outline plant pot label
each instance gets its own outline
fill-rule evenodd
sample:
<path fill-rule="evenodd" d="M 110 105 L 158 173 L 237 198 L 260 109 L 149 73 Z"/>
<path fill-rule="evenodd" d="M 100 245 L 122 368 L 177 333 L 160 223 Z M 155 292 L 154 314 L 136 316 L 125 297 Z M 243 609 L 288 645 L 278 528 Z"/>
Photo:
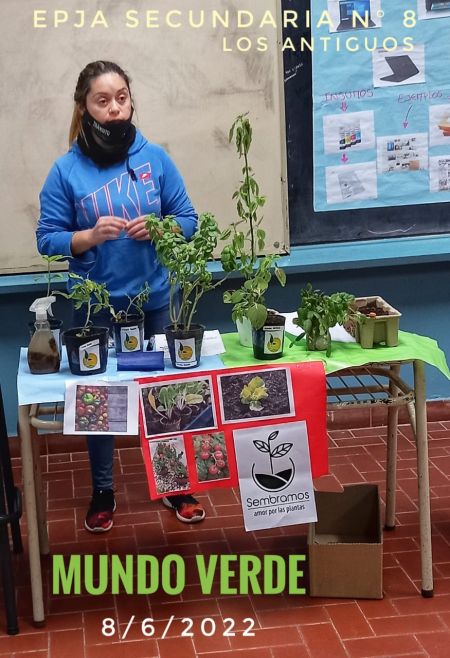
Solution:
<path fill-rule="evenodd" d="M 85 372 L 90 371 L 92 372 L 96 370 L 100 369 L 100 352 L 99 339 L 95 339 L 95 340 L 85 343 L 79 347 L 79 357 L 80 371 Z"/>
<path fill-rule="evenodd" d="M 175 351 L 175 355 L 176 367 L 182 368 L 186 368 L 195 367 L 197 364 L 197 360 L 195 350 L 195 337 L 191 338 L 187 338 L 182 340 L 176 339 L 174 341 Z"/>
<path fill-rule="evenodd" d="M 122 327 L 120 330 L 120 341 L 122 352 L 128 352 L 139 351 L 143 348 L 140 343 L 140 330 L 138 326 Z"/>
<path fill-rule="evenodd" d="M 264 336 L 264 354 L 281 354 L 283 350 L 284 334 L 284 328 L 280 328 L 279 326 L 263 326 Z"/>

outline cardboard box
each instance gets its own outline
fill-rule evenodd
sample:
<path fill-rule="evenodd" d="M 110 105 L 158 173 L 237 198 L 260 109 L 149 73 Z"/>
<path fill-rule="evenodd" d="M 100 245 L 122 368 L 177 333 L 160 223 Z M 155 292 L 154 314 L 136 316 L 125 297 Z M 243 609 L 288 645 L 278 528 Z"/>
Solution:
<path fill-rule="evenodd" d="M 309 526 L 308 540 L 309 596 L 382 599 L 382 536 L 378 488 L 375 484 L 347 485 L 342 493 L 328 492 L 316 492 L 315 496 L 318 516 L 318 522 Z"/>

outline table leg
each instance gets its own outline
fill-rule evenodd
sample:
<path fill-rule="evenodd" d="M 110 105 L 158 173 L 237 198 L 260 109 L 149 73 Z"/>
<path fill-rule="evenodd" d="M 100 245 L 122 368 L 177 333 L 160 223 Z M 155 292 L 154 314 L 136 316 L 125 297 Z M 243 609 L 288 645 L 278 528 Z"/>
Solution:
<path fill-rule="evenodd" d="M 41 555 L 48 555 L 50 551 L 49 544 L 47 524 L 46 505 L 46 497 L 44 494 L 44 488 L 42 479 L 42 475 L 40 459 L 40 442 L 37 430 L 33 427 L 30 428 L 31 436 L 31 444 L 33 453 L 34 479 L 36 507 L 36 516 L 38 525 L 39 543 Z"/>
<path fill-rule="evenodd" d="M 422 593 L 423 597 L 433 597 L 433 591 L 431 523 L 429 485 L 428 458 L 427 427 L 426 394 L 425 383 L 425 369 L 423 361 L 415 360 L 414 365 L 414 377 L 416 424 L 417 459 L 419 510 L 420 534 L 421 561 Z"/>
<path fill-rule="evenodd" d="M 396 483 L 397 449 L 397 441 L 398 419 L 399 407 L 396 405 L 390 405 L 388 409 L 387 442 L 386 488 L 385 530 L 393 530 L 395 527 Z M 398 394 L 398 388 L 391 381 L 389 387 L 391 396 L 396 397 Z M 389 369 L 393 374 L 398 376 L 400 371 L 400 365 L 394 365 Z"/>
<path fill-rule="evenodd" d="M 18 411 L 19 435 L 20 439 L 24 494 L 28 531 L 28 544 L 33 612 L 34 625 L 41 626 L 45 624 L 45 620 L 43 598 L 42 577 L 40 557 L 39 538 L 36 508 L 36 497 L 34 477 L 33 456 L 29 418 L 30 405 L 20 405 Z"/>

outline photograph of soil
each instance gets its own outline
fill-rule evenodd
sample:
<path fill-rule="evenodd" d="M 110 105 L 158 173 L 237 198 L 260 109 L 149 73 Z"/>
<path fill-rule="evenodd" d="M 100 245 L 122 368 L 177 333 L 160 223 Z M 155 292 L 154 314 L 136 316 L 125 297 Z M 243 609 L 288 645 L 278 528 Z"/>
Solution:
<path fill-rule="evenodd" d="M 157 383 L 151 386 L 145 385 L 140 388 L 140 397 L 145 423 L 145 434 L 147 438 L 167 434 L 173 434 L 181 431 L 204 430 L 217 428 L 217 424 L 212 396 L 211 377 L 204 377 L 200 379 L 190 379 L 166 381 L 162 383 Z"/>
<path fill-rule="evenodd" d="M 184 441 L 182 436 L 177 436 L 170 439 L 149 441 L 149 447 L 157 493 L 160 494 L 182 491 L 190 488 Z"/>
<path fill-rule="evenodd" d="M 95 386 L 77 385 L 76 390 L 75 425 L 75 431 L 94 432 L 127 432 L 128 397 L 128 388 L 125 386 Z"/>
<path fill-rule="evenodd" d="M 295 411 L 290 370 L 285 368 L 256 371 L 241 372 L 230 375 L 218 375 L 220 406 L 223 423 L 250 421 L 260 419 L 278 418 L 295 415 Z"/>
<path fill-rule="evenodd" d="M 193 435 L 192 439 L 194 448 L 197 474 L 199 482 L 224 479 L 228 479 L 230 476 L 225 436 L 223 432 L 216 432 L 197 435 Z"/>

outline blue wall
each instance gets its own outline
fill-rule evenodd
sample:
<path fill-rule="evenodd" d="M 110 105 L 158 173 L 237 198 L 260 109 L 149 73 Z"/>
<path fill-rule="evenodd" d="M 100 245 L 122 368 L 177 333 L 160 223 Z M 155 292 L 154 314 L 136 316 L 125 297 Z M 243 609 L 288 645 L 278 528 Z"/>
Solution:
<path fill-rule="evenodd" d="M 359 296 L 380 295 L 401 312 L 401 329 L 435 338 L 450 360 L 450 263 L 448 259 L 422 263 L 416 262 L 394 266 L 382 266 L 364 267 L 364 259 L 360 260 L 358 269 L 346 269 L 344 264 L 335 265 L 335 269 L 328 269 L 309 267 L 307 272 L 293 272 L 294 266 L 287 268 L 288 282 L 284 290 L 274 283 L 267 297 L 269 306 L 285 311 L 294 311 L 298 305 L 300 288 L 309 281 L 326 292 L 347 291 Z M 20 346 L 28 343 L 28 322 L 33 318 L 28 309 L 33 299 L 43 294 L 44 286 L 37 284 L 7 286 L 4 282 L 12 277 L 1 277 L 0 282 L 4 284 L 0 291 L 0 317 L 1 321 L 0 362 L 0 377 L 7 419 L 9 435 L 16 435 L 17 413 L 16 375 Z M 218 328 L 222 331 L 233 331 L 233 325 L 230 319 L 230 306 L 223 305 L 220 291 L 216 290 L 205 297 L 197 318 L 209 328 Z M 450 382 L 436 369 L 427 367 L 427 399 L 450 399 Z M 64 320 L 67 329 L 70 315 L 69 303 L 60 297 L 56 303 L 55 314 Z M 359 254 L 363 253 L 364 246 L 361 242 Z M 229 287 L 236 282 L 231 280 Z"/>

